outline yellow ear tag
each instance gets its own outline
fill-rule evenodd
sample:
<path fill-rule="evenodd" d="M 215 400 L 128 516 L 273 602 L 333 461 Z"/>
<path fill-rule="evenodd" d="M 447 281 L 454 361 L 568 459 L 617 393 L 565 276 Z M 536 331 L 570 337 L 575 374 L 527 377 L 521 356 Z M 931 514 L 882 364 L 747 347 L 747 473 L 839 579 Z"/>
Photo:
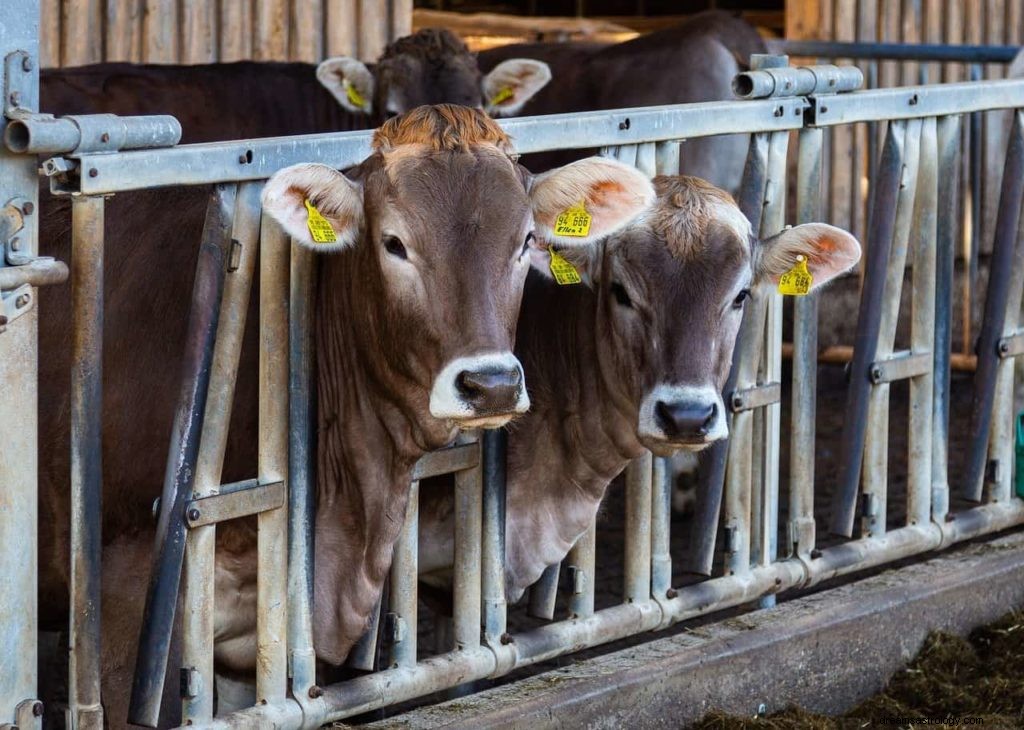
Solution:
<path fill-rule="evenodd" d="M 356 88 L 350 83 L 346 81 L 345 85 L 346 89 L 346 95 L 349 102 L 355 106 L 361 108 L 365 108 L 366 104 L 365 100 Z"/>
<path fill-rule="evenodd" d="M 307 226 L 313 241 L 317 243 L 333 243 L 337 241 L 336 234 L 329 222 L 307 198 L 304 202 L 308 215 Z"/>
<path fill-rule="evenodd" d="M 799 255 L 793 267 L 780 278 L 778 286 L 778 290 L 779 294 L 794 296 L 802 296 L 807 295 L 813 282 L 813 278 L 807 267 L 806 257 Z"/>
<path fill-rule="evenodd" d="M 588 236 L 592 219 L 585 209 L 582 201 L 559 215 L 556 219 L 554 229 L 555 236 L 582 237 Z"/>
<path fill-rule="evenodd" d="M 572 263 L 556 252 L 552 247 L 548 249 L 550 257 L 550 270 L 558 285 L 568 285 L 581 283 L 581 278 L 579 272 Z"/>
<path fill-rule="evenodd" d="M 505 86 L 500 89 L 490 101 L 490 106 L 496 106 L 510 99 L 514 96 L 514 90 L 510 86 Z"/>

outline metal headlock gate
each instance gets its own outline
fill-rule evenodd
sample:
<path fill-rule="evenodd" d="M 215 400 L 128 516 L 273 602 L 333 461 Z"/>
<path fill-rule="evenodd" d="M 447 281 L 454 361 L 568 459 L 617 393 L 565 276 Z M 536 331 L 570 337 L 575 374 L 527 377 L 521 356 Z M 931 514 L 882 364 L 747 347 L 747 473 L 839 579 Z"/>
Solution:
<path fill-rule="evenodd" d="M 758 299 L 745 313 L 726 401 L 731 405 L 731 439 L 708 450 L 696 526 L 699 571 L 709 575 L 720 511 L 725 525 L 725 574 L 691 586 L 673 586 L 668 483 L 663 460 L 646 455 L 627 468 L 624 584 L 621 604 L 595 611 L 596 529 L 593 525 L 565 560 L 575 573 L 569 618 L 517 633 L 507 632 L 504 590 L 504 433 L 487 431 L 423 458 L 416 468 L 408 513 L 395 551 L 387 622 L 390 654 L 386 669 L 319 688 L 311 633 L 313 488 L 311 253 L 291 245 L 259 208 L 260 183 L 281 167 L 314 160 L 340 169 L 359 162 L 370 152 L 370 132 L 343 133 L 116 152 L 85 116 L 62 126 L 38 116 L 34 0 L 14 0 L 12 18 L 0 23 L 0 54 L 4 55 L 5 147 L 0 153 L 0 183 L 3 309 L 0 313 L 0 569 L 7 582 L 0 596 L 0 638 L 6 670 L 0 674 L 0 723 L 39 727 L 36 663 L 35 286 L 64 280 L 66 267 L 36 257 L 36 154 L 45 154 L 55 190 L 74 196 L 73 524 L 70 727 L 100 727 L 99 624 L 100 519 L 99 422 L 104 197 L 118 192 L 170 185 L 212 185 L 196 273 L 183 380 L 158 528 L 158 541 L 133 694 L 133 719 L 155 725 L 166 673 L 181 671 L 184 721 L 194 727 L 308 728 L 602 644 L 1024 523 L 1024 501 L 1011 494 L 1013 358 L 1024 353 L 1024 334 L 1017 329 L 1024 275 L 1020 227 L 1024 158 L 1024 118 L 1015 111 L 1000 202 L 970 425 L 971 459 L 967 474 L 947 474 L 950 306 L 961 118 L 975 112 L 1024 107 L 1024 81 L 978 82 L 842 93 L 850 72 L 780 67 L 778 58 L 763 58 L 747 77 L 760 99 L 517 119 L 502 122 L 521 153 L 596 146 L 650 174 L 677 172 L 680 139 L 750 132 L 751 144 L 739 203 L 763 237 L 783 228 L 787 149 L 792 131 L 798 138 L 797 205 L 799 222 L 819 220 L 823 129 L 868 120 L 888 125 L 875 180 L 841 470 L 831 530 L 849 536 L 860 518 L 861 537 L 817 550 L 814 514 L 816 297 L 796 301 L 791 433 L 781 431 L 781 298 Z M 256 705 L 214 718 L 213 687 L 214 532 L 217 521 L 259 515 Z M 417 481 L 440 473 L 455 473 L 456 535 L 453 649 L 417 661 Z M 260 432 L 256 478 L 221 486 L 220 468 L 257 247 L 260 253 Z M 888 388 L 898 380 L 910 380 L 911 416 L 907 524 L 886 530 Z M 895 319 L 906 251 L 914 249 L 912 345 L 894 352 Z M 174 144 L 174 124 L 146 119 L 104 121 L 122 130 L 121 150 L 140 128 L 152 144 Z M 788 436 L 793 444 L 784 543 L 778 545 L 780 442 Z M 183 667 L 168 668 L 167 655 L 184 563 Z M 534 612 L 553 617 L 554 570 L 533 589 Z M 372 667 L 372 638 L 352 651 L 355 666 Z M 950 488 L 981 504 L 951 512 Z M 45 134 L 60 127 L 75 139 Z"/>

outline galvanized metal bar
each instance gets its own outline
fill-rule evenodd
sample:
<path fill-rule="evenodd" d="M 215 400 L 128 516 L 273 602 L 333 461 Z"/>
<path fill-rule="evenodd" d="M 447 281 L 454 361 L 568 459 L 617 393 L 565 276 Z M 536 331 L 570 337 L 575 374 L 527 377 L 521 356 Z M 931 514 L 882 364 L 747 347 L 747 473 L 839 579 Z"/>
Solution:
<path fill-rule="evenodd" d="M 615 148 L 615 157 L 618 161 L 632 166 L 636 166 L 636 160 L 638 148 L 638 144 L 625 144 L 619 145 Z"/>
<path fill-rule="evenodd" d="M 529 593 L 528 616 L 548 620 L 553 620 L 557 600 L 558 582 L 560 571 L 560 564 L 556 563 L 547 567 L 536 582 L 530 586 Z"/>
<path fill-rule="evenodd" d="M 626 485 L 624 575 L 623 601 L 633 603 L 649 600 L 651 593 L 651 516 L 652 482 L 652 455 L 648 451 L 626 467 L 625 476 Z"/>
<path fill-rule="evenodd" d="M 932 519 L 941 524 L 945 521 L 949 503 L 948 444 L 952 338 L 952 311 L 954 284 L 954 261 L 960 224 L 959 201 L 961 119 L 958 115 L 939 118 L 937 128 L 937 173 L 938 183 L 935 279 L 936 291 L 941 293 L 935 301 L 935 325 L 933 347 L 933 395 L 931 479 L 932 483 L 931 506 Z"/>
<path fill-rule="evenodd" d="M 798 57 L 816 57 L 842 59 L 898 60 L 994 63 L 1010 63 L 1019 50 L 1019 46 L 1005 45 L 963 45 L 911 43 L 839 42 L 833 41 L 770 39 L 767 46 L 774 52 L 784 53 Z"/>
<path fill-rule="evenodd" d="M 830 528 L 832 532 L 847 536 L 852 534 L 863 459 L 867 423 L 868 399 L 871 387 L 868 370 L 875 357 L 881 321 L 882 296 L 895 224 L 897 198 L 903 166 L 903 147 L 906 122 L 896 121 L 889 124 L 876 179 L 873 186 L 871 222 L 869 227 L 864 281 L 861 296 L 851 373 L 851 381 L 846 400 L 846 420 L 841 447 L 839 478 L 834 493 Z"/>
<path fill-rule="evenodd" d="M 815 545 L 814 495 L 815 421 L 816 416 L 818 299 L 816 293 L 793 300 L 793 337 L 790 454 L 789 515 L 789 546 L 793 554 L 806 558 Z M 803 223 L 819 221 L 821 214 L 821 184 L 823 131 L 815 127 L 799 131 L 796 191 L 797 221 Z"/>
<path fill-rule="evenodd" d="M 417 663 L 417 598 L 419 499 L 419 482 L 413 481 L 410 486 L 408 505 L 402 527 L 395 543 L 390 575 L 389 597 L 391 626 L 390 645 L 390 666 L 395 667 L 411 667 Z"/>
<path fill-rule="evenodd" d="M 680 153 L 680 142 L 677 140 L 663 141 L 656 144 L 656 173 L 660 175 L 679 175 Z"/>
<path fill-rule="evenodd" d="M 40 257 L 24 265 L 0 267 L 0 290 L 12 290 L 27 284 L 36 287 L 62 283 L 67 280 L 69 272 L 66 263 L 44 257 Z"/>
<path fill-rule="evenodd" d="M 192 492 L 210 378 L 217 327 L 217 316 L 222 296 L 236 191 L 234 186 L 218 185 L 212 190 L 198 256 L 183 362 L 182 383 L 173 429 L 157 530 L 152 569 L 146 600 L 128 716 L 129 722 L 155 728 L 158 719 L 179 590 L 186 535 L 184 505 Z"/>
<path fill-rule="evenodd" d="M 191 519 L 196 504 L 219 493 L 230 417 L 256 258 L 259 222 L 259 185 L 247 184 L 237 191 L 231 236 L 238 246 L 237 267 L 230 267 L 226 274 L 218 321 L 217 333 L 193 488 L 184 515 L 191 530 L 187 537 L 183 580 L 182 667 L 199 678 L 189 682 L 190 691 L 182 693 L 182 718 L 184 722 L 208 719 L 213 716 L 214 696 L 213 643 L 214 637 L 215 553 L 215 522 L 218 518 L 217 510 L 208 511 L 205 504 L 197 510 L 203 518 L 214 518 L 204 522 Z"/>
<path fill-rule="evenodd" d="M 936 308 L 936 250 L 938 210 L 938 142 L 937 119 L 925 119 L 920 132 L 920 156 L 912 235 L 913 257 L 911 343 L 912 357 L 921 358 L 923 368 L 910 381 L 908 437 L 907 525 L 926 524 L 931 518 L 933 398 L 934 379 L 932 374 Z M 942 295 L 951 298 L 952 289 Z"/>
<path fill-rule="evenodd" d="M 479 432 L 462 437 L 472 439 L 470 444 L 475 460 L 473 467 L 455 473 L 454 497 L 455 501 L 455 548 L 453 584 L 454 594 L 453 601 L 454 637 L 455 647 L 460 650 L 478 646 L 480 642 L 481 618 L 481 559 L 483 504 L 483 468 L 481 454 L 481 438 Z"/>
<path fill-rule="evenodd" d="M 970 225 L 969 236 L 964 239 L 964 257 L 967 264 L 967 275 L 964 280 L 964 292 L 962 302 L 962 330 L 963 350 L 965 354 L 971 353 L 975 344 L 972 334 L 973 318 L 973 291 L 978 280 L 978 257 L 981 247 L 983 206 L 983 170 L 984 166 L 983 151 L 983 121 L 981 112 L 973 112 L 969 118 L 969 125 L 967 171 L 970 187 L 969 211 Z M 983 76 L 983 70 L 980 64 L 971 64 L 969 72 L 971 81 L 981 82 Z"/>
<path fill-rule="evenodd" d="M 4 144 L 14 153 L 50 156 L 91 152 L 108 153 L 131 149 L 170 147 L 181 141 L 182 128 L 176 117 L 163 115 L 139 116 L 120 116 L 112 114 L 75 115 L 56 118 L 48 114 L 32 114 L 21 116 L 7 125 L 3 135 Z"/>
<path fill-rule="evenodd" d="M 1000 358 L 1005 359 L 1018 357 L 1024 354 L 1024 331 L 1017 329 L 1012 329 L 1009 333 L 999 340 L 997 348 Z M 1008 310 L 1007 318 L 1008 326 L 1012 319 Z"/>
<path fill-rule="evenodd" d="M 71 406 L 71 514 L 70 537 L 71 552 L 70 593 L 71 600 L 69 674 L 69 713 L 73 728 L 102 730 L 104 722 L 101 701 L 101 654 L 102 460 L 102 350 L 104 319 L 104 198 L 75 198 L 72 207 L 72 313 L 74 325 L 72 335 Z"/>
<path fill-rule="evenodd" d="M 777 98 L 848 92 L 861 88 L 864 82 L 864 76 L 860 68 L 853 66 L 838 66 L 825 64 L 812 66 L 769 68 L 741 72 L 733 78 L 732 89 L 735 96 L 742 99 Z"/>
<path fill-rule="evenodd" d="M 588 528 L 577 540 L 566 559 L 572 584 L 572 593 L 569 604 L 570 616 L 574 618 L 584 618 L 594 615 L 596 555 L 596 522 L 592 522 Z"/>
<path fill-rule="evenodd" d="M 760 408 L 781 402 L 781 382 L 769 382 L 742 390 L 734 390 L 730 399 L 729 408 L 734 413 Z"/>
<path fill-rule="evenodd" d="M 635 160 L 635 166 L 649 178 L 653 178 L 656 174 L 656 146 L 654 142 L 647 142 L 637 145 Z"/>
<path fill-rule="evenodd" d="M 1003 334 L 1017 242 L 1017 234 L 1021 213 L 1021 202 L 1024 191 L 1024 116 L 1017 110 L 1009 137 L 995 229 L 984 315 L 978 341 L 975 387 L 971 410 L 970 443 L 963 494 L 965 498 L 974 501 L 981 499 L 986 467 L 992 414 L 995 397 L 996 373 L 999 361 L 997 345 Z"/>
<path fill-rule="evenodd" d="M 861 530 L 864 536 L 879 536 L 886 530 L 888 496 L 889 430 L 889 404 L 890 386 L 886 380 L 875 376 L 882 371 L 881 361 L 888 360 L 893 350 L 914 211 L 920 153 L 921 120 L 908 120 L 905 133 L 902 177 L 897 195 L 896 218 L 885 277 L 875 352 L 877 360 L 869 366 L 868 377 L 873 387 L 869 389 L 861 490 L 862 494 Z"/>
<path fill-rule="evenodd" d="M 412 479 L 416 481 L 432 477 L 474 468 L 478 465 L 480 457 L 480 450 L 479 445 L 474 439 L 467 442 L 430 452 L 421 457 L 414 466 Z"/>
<path fill-rule="evenodd" d="M 870 366 L 869 377 L 874 385 L 885 384 L 918 377 L 931 372 L 933 359 L 931 351 L 917 352 L 910 350 L 903 350 L 878 360 Z"/>
<path fill-rule="evenodd" d="M 188 527 L 194 529 L 209 525 L 275 510 L 286 505 L 287 491 L 283 480 L 264 484 L 256 484 L 248 489 L 238 490 L 224 494 L 217 494 L 189 501 L 186 507 L 185 519 Z"/>
<path fill-rule="evenodd" d="M 655 456 L 652 467 L 651 530 L 651 595 L 657 600 L 667 597 L 672 584 L 672 563 L 670 538 L 672 485 L 671 470 L 667 469 L 666 458 Z"/>
<path fill-rule="evenodd" d="M 506 480 L 507 434 L 503 429 L 483 430 L 481 437 L 483 472 L 483 506 L 481 568 L 481 582 L 484 638 L 487 643 L 493 646 L 499 643 L 506 632 L 505 563 L 505 494 Z"/>

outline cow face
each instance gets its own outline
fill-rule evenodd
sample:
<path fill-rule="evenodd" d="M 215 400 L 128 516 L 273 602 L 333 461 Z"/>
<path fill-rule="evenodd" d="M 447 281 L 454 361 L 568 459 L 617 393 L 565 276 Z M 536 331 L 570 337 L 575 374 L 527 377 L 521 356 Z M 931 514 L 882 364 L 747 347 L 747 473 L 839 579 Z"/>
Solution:
<path fill-rule="evenodd" d="M 377 116 L 382 121 L 422 105 L 449 103 L 484 109 L 493 116 L 513 115 L 551 79 L 550 69 L 545 63 L 528 59 L 509 59 L 484 76 L 479 71 L 476 58 L 456 35 L 445 29 L 424 29 L 414 34 L 400 39 L 388 46 L 372 71 L 360 61 L 346 57 L 329 58 L 317 68 L 317 78 L 334 96 L 342 106 L 350 111 Z"/>
<path fill-rule="evenodd" d="M 516 322 L 535 229 L 550 226 L 569 205 L 566 200 L 583 201 L 594 216 L 588 241 L 615 231 L 639 214 L 653 200 L 653 188 L 634 168 L 592 157 L 533 179 L 509 157 L 509 139 L 482 111 L 444 105 L 422 108 L 388 122 L 374 134 L 375 155 L 346 175 L 321 165 L 300 165 L 280 171 L 269 181 L 264 192 L 264 207 L 298 243 L 349 257 L 345 268 L 358 274 L 338 283 L 321 277 L 321 286 L 345 286 L 346 317 L 356 318 L 367 349 L 384 354 L 373 361 L 377 379 L 421 425 L 432 419 L 446 427 L 497 427 L 529 406 L 521 365 L 512 354 Z M 309 216 L 318 214 L 328 221 L 337 241 L 318 245 L 310 233 Z"/>
<path fill-rule="evenodd" d="M 655 179 L 658 201 L 638 222 L 589 250 L 568 250 L 565 254 L 587 273 L 586 281 L 597 293 L 596 329 L 603 379 L 621 404 L 632 410 L 637 436 L 646 448 L 663 455 L 679 449 L 698 450 L 728 435 L 727 416 L 721 394 L 730 369 L 736 337 L 748 299 L 774 290 L 781 275 L 793 268 L 798 256 L 805 256 L 815 289 L 857 263 L 861 247 L 850 234 L 826 224 L 808 224 L 789 229 L 763 242 L 752 238 L 750 225 L 728 194 L 696 178 L 663 176 Z"/>

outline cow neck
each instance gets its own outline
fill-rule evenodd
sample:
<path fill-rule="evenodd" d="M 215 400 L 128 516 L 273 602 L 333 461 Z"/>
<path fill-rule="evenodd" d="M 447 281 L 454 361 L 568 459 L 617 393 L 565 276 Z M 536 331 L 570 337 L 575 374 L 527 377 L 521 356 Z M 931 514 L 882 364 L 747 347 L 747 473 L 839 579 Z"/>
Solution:
<path fill-rule="evenodd" d="M 560 286 L 531 275 L 519 324 L 519 355 L 525 366 L 532 409 L 510 430 L 509 461 L 507 560 L 509 588 L 512 598 L 538 577 L 543 568 L 560 560 L 594 517 L 608 484 L 629 462 L 644 451 L 635 436 L 636 414 L 627 410 L 622 394 L 612 392 L 613 381 L 600 361 L 598 296 L 586 286 Z"/>
<path fill-rule="evenodd" d="M 358 262 L 358 252 L 323 258 L 317 300 L 317 330 L 318 446 L 314 636 L 318 656 L 333 663 L 340 663 L 365 629 L 367 619 L 378 598 L 391 561 L 393 547 L 406 513 L 412 467 L 423 453 L 452 439 L 454 433 L 437 423 L 417 423 L 413 411 L 426 412 L 426 398 L 420 410 L 400 401 L 398 394 L 424 388 L 396 372 L 385 353 L 389 350 L 381 332 L 379 317 L 367 304 L 375 299 L 366 281 L 374 280 Z"/>

